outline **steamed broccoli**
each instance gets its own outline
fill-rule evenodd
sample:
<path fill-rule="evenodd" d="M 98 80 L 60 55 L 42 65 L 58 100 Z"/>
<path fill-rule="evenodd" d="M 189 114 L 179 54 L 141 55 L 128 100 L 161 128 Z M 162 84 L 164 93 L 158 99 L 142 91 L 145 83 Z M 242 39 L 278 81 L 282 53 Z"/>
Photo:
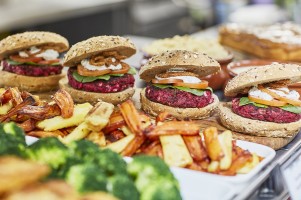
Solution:
<path fill-rule="evenodd" d="M 104 172 L 96 165 L 92 163 L 85 163 L 81 164 L 73 165 L 69 170 L 66 175 L 66 181 L 75 188 L 78 192 L 83 193 L 100 190 L 102 191 L 106 191 L 107 183 L 107 178 Z"/>
<path fill-rule="evenodd" d="M 114 176 L 109 179 L 109 182 L 107 186 L 109 192 L 115 196 L 122 200 L 139 200 L 139 193 L 133 181 L 128 176 L 119 174 Z"/>
<path fill-rule="evenodd" d="M 7 123 L 5 124 L 0 124 L 0 155 L 15 155 L 20 157 L 24 157 L 25 155 L 24 151 L 26 147 L 24 131 L 20 128 L 14 123 Z"/>
<path fill-rule="evenodd" d="M 98 154 L 99 154 L 101 150 L 100 149 L 96 144 L 90 141 L 86 140 L 77 140 L 79 141 L 74 141 L 68 144 L 69 150 L 72 156 L 73 157 L 84 162 L 94 162 L 95 158 L 94 157 Z"/>
<path fill-rule="evenodd" d="M 166 163 L 158 157 L 148 156 L 143 155 L 139 156 L 133 157 L 133 161 L 128 164 L 127 169 L 128 173 L 133 176 L 135 180 L 135 184 L 139 191 L 141 195 L 141 199 L 150 199 L 154 200 L 161 199 L 181 199 L 178 183 L 174 177 Z"/>
<path fill-rule="evenodd" d="M 28 156 L 30 159 L 41 163 L 50 165 L 53 169 L 57 169 L 61 166 L 65 164 L 67 160 L 69 152 L 67 147 L 56 138 L 52 137 L 47 137 L 49 138 L 42 138 L 30 146 L 29 147 L 27 152 Z"/>

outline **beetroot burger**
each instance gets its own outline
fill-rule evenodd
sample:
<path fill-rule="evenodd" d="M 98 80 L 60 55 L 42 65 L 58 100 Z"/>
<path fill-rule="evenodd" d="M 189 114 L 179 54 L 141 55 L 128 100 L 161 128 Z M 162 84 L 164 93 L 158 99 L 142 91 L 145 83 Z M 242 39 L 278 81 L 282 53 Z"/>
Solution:
<path fill-rule="evenodd" d="M 139 73 L 141 79 L 144 79 L 148 84 L 146 88 L 141 91 L 141 105 L 143 110 L 155 116 L 161 112 L 166 111 L 168 112 L 178 119 L 201 119 L 210 116 L 219 103 L 217 96 L 213 94 L 212 89 L 208 87 L 208 82 L 201 79 L 201 77 L 214 73 L 220 70 L 220 64 L 205 54 L 192 52 L 184 50 L 175 50 L 173 51 L 167 51 L 152 57 L 141 69 Z"/>
<path fill-rule="evenodd" d="M 281 64 L 278 63 L 270 65 L 254 68 L 240 74 L 231 80 L 227 85 L 225 89 L 225 95 L 227 96 L 234 97 L 232 102 L 219 104 L 219 113 L 222 124 L 228 128 L 234 131 L 253 136 L 253 139 L 249 137 L 249 139 L 260 143 L 264 143 L 264 140 L 269 140 L 269 144 L 273 147 L 272 138 L 287 138 L 291 138 L 297 134 L 301 126 L 301 102 L 299 99 L 299 93 L 293 90 L 290 90 L 287 85 L 301 80 L 301 66 L 293 64 Z"/>
<path fill-rule="evenodd" d="M 62 79 L 60 82 L 60 87 L 68 91 L 76 102 L 88 102 L 95 103 L 100 100 L 112 103 L 116 105 L 132 97 L 134 93 L 134 78 L 135 70 L 128 65 L 123 60 L 135 54 L 136 50 L 132 42 L 128 39 L 117 36 L 98 36 L 86 40 L 73 45 L 65 55 L 64 60 L 64 65 L 70 67 L 67 74 L 67 78 Z"/>
<path fill-rule="evenodd" d="M 25 32 L 9 36 L 0 41 L 0 49 L 1 69 L 0 73 L 1 77 L 0 82 L 0 86 L 9 87 L 18 87 L 22 90 L 25 90 L 31 92 L 38 92 L 54 90 L 58 88 L 58 83 L 63 74 L 61 74 L 62 68 L 59 58 L 59 53 L 66 51 L 69 47 L 68 41 L 63 37 L 55 33 L 47 32 Z"/>

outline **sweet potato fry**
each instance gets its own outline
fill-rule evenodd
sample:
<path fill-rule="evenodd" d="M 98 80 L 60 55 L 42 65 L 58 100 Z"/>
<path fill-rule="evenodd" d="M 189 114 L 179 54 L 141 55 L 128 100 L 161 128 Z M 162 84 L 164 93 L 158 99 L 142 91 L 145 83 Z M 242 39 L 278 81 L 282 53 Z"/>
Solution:
<path fill-rule="evenodd" d="M 170 113 L 169 113 L 165 111 L 166 112 L 159 113 L 159 114 L 156 118 L 156 124 L 158 124 L 158 122 L 162 122 L 166 120 L 167 118 L 171 117 Z"/>
<path fill-rule="evenodd" d="M 105 133 L 109 133 L 120 128 L 126 124 L 126 123 L 123 117 L 122 117 L 121 113 L 113 113 L 110 118 L 109 121 L 109 122 L 106 127 L 102 130 Z"/>
<path fill-rule="evenodd" d="M 203 145 L 200 136 L 182 136 L 186 145 L 188 149 L 190 154 L 194 161 L 202 161 L 208 157 L 206 150 Z"/>
<path fill-rule="evenodd" d="M 140 147 L 144 142 L 146 138 L 145 137 L 144 135 L 140 135 L 136 134 L 135 137 L 129 144 L 122 152 L 121 155 L 124 156 L 131 156 L 135 154 L 135 153 Z"/>
<path fill-rule="evenodd" d="M 224 155 L 223 150 L 220 143 L 218 139 L 218 132 L 216 127 L 209 127 L 205 129 L 203 133 L 204 133 L 204 138 L 207 151 L 209 156 L 212 161 L 219 161 Z"/>
<path fill-rule="evenodd" d="M 54 100 L 61 110 L 61 116 L 64 118 L 69 118 L 73 115 L 74 107 L 74 103 L 72 98 L 70 94 L 69 93 L 62 89 L 60 89 L 52 96 L 50 97 Z"/>
<path fill-rule="evenodd" d="M 4 104 L 10 101 L 11 99 L 13 103 L 13 105 L 17 105 L 23 102 L 23 99 L 22 98 L 21 93 L 18 88 L 14 87 L 15 88 L 9 88 L 3 93 L 2 94 L 0 98 L 0 103 L 3 104 Z"/>
<path fill-rule="evenodd" d="M 156 140 L 154 141 L 148 145 L 148 146 L 141 150 L 142 153 L 145 154 L 153 156 L 159 156 L 157 157 L 163 158 L 163 152 L 161 144 L 159 140 Z"/>
<path fill-rule="evenodd" d="M 125 137 L 125 133 L 124 135 L 123 131 L 119 130 L 115 130 L 108 134 L 105 134 L 106 139 L 110 141 L 111 142 L 115 142 Z"/>
<path fill-rule="evenodd" d="M 49 137 L 64 137 L 66 136 L 65 133 L 64 133 L 59 130 L 51 131 L 46 131 L 39 130 L 35 131 L 31 131 L 25 134 L 27 135 L 40 138 Z"/>
<path fill-rule="evenodd" d="M 119 108 L 122 115 L 125 121 L 129 128 L 134 134 L 143 135 L 142 128 L 142 122 L 139 114 L 132 101 L 129 100 L 119 105 Z"/>
<path fill-rule="evenodd" d="M 36 127 L 36 120 L 32 119 L 29 119 L 27 120 L 22 123 L 18 123 L 17 125 L 22 128 L 25 132 L 33 131 Z"/>
<path fill-rule="evenodd" d="M 170 122 L 165 122 L 155 127 L 151 132 L 147 133 L 148 137 L 155 137 L 165 135 L 198 135 L 199 133 L 199 128 L 196 122 L 188 121 L 168 121 Z"/>
<path fill-rule="evenodd" d="M 57 116 L 61 115 L 61 111 L 58 105 L 54 104 L 53 105 L 39 106 L 37 106 L 27 105 L 21 108 L 17 111 L 17 114 L 23 116 L 27 116 L 34 119 L 38 120 L 42 120 L 51 118 Z"/>

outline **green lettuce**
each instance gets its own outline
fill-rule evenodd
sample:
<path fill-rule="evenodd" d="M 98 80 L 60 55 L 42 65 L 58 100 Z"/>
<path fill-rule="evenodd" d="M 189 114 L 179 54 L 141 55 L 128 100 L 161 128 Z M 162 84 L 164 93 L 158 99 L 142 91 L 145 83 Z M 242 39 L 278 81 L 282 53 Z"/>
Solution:
<path fill-rule="evenodd" d="M 203 95 L 205 90 L 210 90 L 212 93 L 212 88 L 208 87 L 205 89 L 195 89 L 179 86 L 168 85 L 162 84 L 152 84 L 156 87 L 161 88 L 159 89 L 171 88 L 176 89 L 187 92 L 191 93 L 197 96 L 201 96 Z"/>

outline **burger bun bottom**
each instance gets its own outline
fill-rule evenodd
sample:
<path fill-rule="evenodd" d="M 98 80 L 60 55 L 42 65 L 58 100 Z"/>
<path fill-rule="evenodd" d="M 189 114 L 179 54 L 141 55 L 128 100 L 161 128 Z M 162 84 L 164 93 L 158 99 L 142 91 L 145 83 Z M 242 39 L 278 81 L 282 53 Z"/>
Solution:
<path fill-rule="evenodd" d="M 75 89 L 71 87 L 68 83 L 68 81 L 67 76 L 59 81 L 59 87 L 65 90 L 72 96 L 73 100 L 77 103 L 81 103 L 90 102 L 91 104 L 95 104 L 99 101 L 102 101 L 111 103 L 115 105 L 119 104 L 125 101 L 130 98 L 134 95 L 135 89 L 131 87 L 127 89 L 120 92 L 110 93 L 101 93 L 91 92 L 80 90 Z"/>
<path fill-rule="evenodd" d="M 145 87 L 141 92 L 140 94 L 141 108 L 146 112 L 154 116 L 156 116 L 160 113 L 165 111 L 169 113 L 173 116 L 178 119 L 201 119 L 206 118 L 212 115 L 214 111 L 217 107 L 219 103 L 218 97 L 217 96 L 213 94 L 214 102 L 202 108 L 181 108 L 173 107 L 154 102 L 148 99 L 145 95 Z"/>

